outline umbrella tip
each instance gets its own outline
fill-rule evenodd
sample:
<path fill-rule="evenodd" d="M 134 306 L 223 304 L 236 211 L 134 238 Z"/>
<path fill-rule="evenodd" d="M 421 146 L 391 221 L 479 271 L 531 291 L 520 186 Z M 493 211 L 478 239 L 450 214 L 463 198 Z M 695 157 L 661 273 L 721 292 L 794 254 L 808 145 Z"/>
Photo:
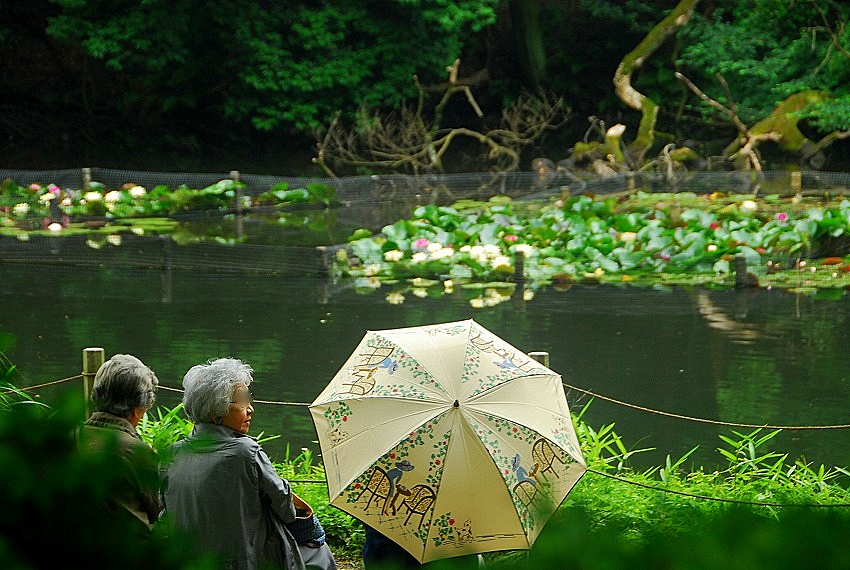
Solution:
<path fill-rule="evenodd" d="M 455 400 L 453 404 L 454 409 L 455 408 L 459 408 L 459 401 L 457 400 Z"/>

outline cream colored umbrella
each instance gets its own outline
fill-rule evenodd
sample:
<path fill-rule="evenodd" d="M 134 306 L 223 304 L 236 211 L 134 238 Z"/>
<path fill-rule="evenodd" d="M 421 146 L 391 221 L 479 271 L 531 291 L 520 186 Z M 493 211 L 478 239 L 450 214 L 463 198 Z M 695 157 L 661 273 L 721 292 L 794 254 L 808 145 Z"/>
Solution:
<path fill-rule="evenodd" d="M 317 430 L 332 504 L 375 528 L 407 550 L 421 562 L 473 553 L 530 548 L 544 525 L 586 470 L 569 412 L 560 376 L 471 320 L 423 326 L 367 332 L 351 356 L 309 408 Z"/>

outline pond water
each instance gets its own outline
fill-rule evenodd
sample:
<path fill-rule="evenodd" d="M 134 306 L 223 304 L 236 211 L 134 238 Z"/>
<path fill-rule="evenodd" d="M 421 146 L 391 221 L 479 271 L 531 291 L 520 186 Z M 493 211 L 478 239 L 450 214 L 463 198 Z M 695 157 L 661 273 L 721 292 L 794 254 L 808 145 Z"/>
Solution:
<path fill-rule="evenodd" d="M 320 392 L 367 331 L 472 318 L 524 351 L 547 351 L 566 384 L 616 400 L 668 413 L 727 422 L 799 426 L 850 423 L 849 297 L 826 300 L 768 290 L 724 291 L 573 286 L 565 291 L 539 291 L 530 302 L 512 301 L 474 310 L 461 290 L 440 299 L 409 296 L 398 306 L 385 301 L 386 290 L 367 295 L 314 278 L 206 274 L 202 272 L 87 268 L 4 264 L 0 278 L 0 302 L 6 309 L 0 319 L 0 340 L 5 357 L 20 368 L 19 384 L 29 386 L 80 374 L 83 348 L 101 346 L 108 356 L 121 352 L 134 353 L 155 370 L 163 386 L 178 388 L 188 367 L 214 357 L 233 355 L 255 367 L 255 398 L 277 402 L 308 403 Z M 661 415 L 598 399 L 591 404 L 584 418 L 595 428 L 612 422 L 628 446 L 656 448 L 635 458 L 636 467 L 661 464 L 668 453 L 675 459 L 697 445 L 696 459 L 705 466 L 720 462 L 718 434 L 730 434 L 732 428 Z M 314 428 L 304 405 L 262 404 L 257 404 L 253 431 L 284 436 L 266 445 L 273 457 L 283 457 L 287 442 L 295 452 L 302 447 L 316 449 Z M 785 431 L 774 441 L 774 448 L 814 463 L 850 465 L 850 446 L 844 429 Z M 38 390 L 45 402 L 58 403 L 64 395 L 82 392 L 80 379 Z M 590 399 L 584 392 L 566 389 L 571 409 L 577 413 Z M 171 407 L 179 401 L 178 392 L 159 390 L 159 403 Z"/>

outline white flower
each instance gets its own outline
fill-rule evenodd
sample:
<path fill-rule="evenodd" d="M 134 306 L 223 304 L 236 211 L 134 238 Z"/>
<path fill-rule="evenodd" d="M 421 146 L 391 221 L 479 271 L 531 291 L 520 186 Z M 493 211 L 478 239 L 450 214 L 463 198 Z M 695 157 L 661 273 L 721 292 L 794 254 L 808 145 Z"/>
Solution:
<path fill-rule="evenodd" d="M 465 245 L 460 248 L 460 252 L 467 253 L 471 251 L 471 246 L 469 245 Z"/>
<path fill-rule="evenodd" d="M 534 251 L 535 247 L 531 245 L 522 243 L 524 244 L 516 244 L 513 248 L 515 252 L 519 252 L 526 256 L 531 255 Z"/>
<path fill-rule="evenodd" d="M 718 248 L 716 244 L 708 244 L 706 247 L 707 251 L 709 252 L 713 252 L 717 251 Z"/>
<path fill-rule="evenodd" d="M 94 249 L 100 249 L 102 244 L 91 239 L 87 239 L 86 241 L 86 245 L 91 248 Z"/>
<path fill-rule="evenodd" d="M 363 274 L 366 276 L 372 276 L 376 275 L 380 272 L 381 266 L 377 264 L 367 264 L 363 269 Z"/>
<path fill-rule="evenodd" d="M 384 298 L 389 304 L 398 305 L 402 304 L 405 299 L 403 294 L 399 292 L 391 292 Z"/>
<path fill-rule="evenodd" d="M 62 224 L 57 222 L 52 222 L 54 223 L 49 224 L 47 228 L 50 231 L 55 233 L 57 232 L 61 232 L 63 228 Z"/>
<path fill-rule="evenodd" d="M 144 229 L 140 227 L 133 227 L 129 230 L 135 235 L 140 235 L 138 236 L 144 235 Z"/>
<path fill-rule="evenodd" d="M 534 291 L 531 289 L 524 289 L 523 292 L 523 300 L 526 301 L 531 301 L 534 297 Z"/>
<path fill-rule="evenodd" d="M 753 212 L 757 209 L 757 205 L 755 201 L 751 200 L 745 200 L 740 204 L 741 209 L 749 212 Z"/>
<path fill-rule="evenodd" d="M 454 285 L 452 279 L 448 279 L 443 282 L 444 290 L 447 293 L 452 293 L 453 291 Z"/>
<path fill-rule="evenodd" d="M 84 200 L 87 202 L 93 202 L 100 201 L 103 197 L 101 193 L 96 191 L 89 191 L 84 196 Z"/>
<path fill-rule="evenodd" d="M 436 242 L 429 242 L 427 246 L 427 250 L 431 252 L 435 252 L 443 248 L 443 247 L 440 243 Z"/>
<path fill-rule="evenodd" d="M 139 199 L 146 195 L 146 188 L 139 186 L 134 186 L 128 190 L 130 195 L 134 199 Z"/>
<path fill-rule="evenodd" d="M 637 234 L 634 232 L 622 232 L 619 236 L 622 241 L 629 243 L 635 242 L 637 238 Z"/>
<path fill-rule="evenodd" d="M 29 241 L 30 237 L 29 235 L 25 233 L 22 233 L 17 235 L 17 239 L 20 241 Z"/>
<path fill-rule="evenodd" d="M 499 246 L 492 244 L 487 244 L 482 247 L 484 252 L 488 257 L 493 258 L 501 254 L 501 250 L 500 250 Z"/>
<path fill-rule="evenodd" d="M 485 306 L 484 299 L 481 297 L 477 297 L 469 300 L 470 305 L 472 308 L 479 309 L 484 307 Z"/>
<path fill-rule="evenodd" d="M 403 259 L 404 255 L 402 251 L 396 249 L 394 250 L 390 250 L 384 253 L 384 260 L 388 262 L 397 262 Z"/>
<path fill-rule="evenodd" d="M 429 295 L 428 294 L 427 290 L 423 288 L 413 288 L 411 291 L 414 296 L 421 298 L 425 298 Z"/>
<path fill-rule="evenodd" d="M 491 264 L 494 269 L 511 269 L 511 259 L 504 255 L 499 255 L 492 260 Z"/>
<path fill-rule="evenodd" d="M 119 201 L 121 197 L 120 192 L 116 190 L 109 191 L 104 197 L 104 201 L 110 204 Z"/>
<path fill-rule="evenodd" d="M 73 200 L 69 197 L 65 197 L 59 204 L 63 207 L 69 207 L 73 205 Z"/>
<path fill-rule="evenodd" d="M 114 246 L 120 246 L 122 242 L 122 237 L 118 234 L 109 234 L 106 239 L 108 243 Z"/>
<path fill-rule="evenodd" d="M 30 209 L 29 204 L 25 203 L 17 203 L 13 208 L 13 214 L 17 216 L 23 216 L 28 213 Z"/>
<path fill-rule="evenodd" d="M 417 252 L 413 254 L 411 259 L 412 263 L 422 263 L 428 260 L 428 254 L 425 252 Z"/>
<path fill-rule="evenodd" d="M 432 252 L 431 257 L 432 259 L 436 260 L 453 257 L 455 251 L 449 247 L 444 248 L 440 247 L 442 248 L 436 250 Z"/>
<path fill-rule="evenodd" d="M 39 200 L 44 203 L 48 203 L 56 198 L 56 195 L 49 191 L 44 193 L 39 196 Z"/>

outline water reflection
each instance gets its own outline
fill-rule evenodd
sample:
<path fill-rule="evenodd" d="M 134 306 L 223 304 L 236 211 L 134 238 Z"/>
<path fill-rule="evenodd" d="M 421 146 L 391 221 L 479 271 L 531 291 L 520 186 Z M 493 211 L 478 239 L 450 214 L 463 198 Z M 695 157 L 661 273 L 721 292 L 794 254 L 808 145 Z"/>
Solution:
<path fill-rule="evenodd" d="M 83 347 L 103 346 L 108 354 L 131 352 L 152 366 L 165 386 L 178 387 L 188 367 L 214 357 L 231 356 L 246 360 L 256 369 L 256 398 L 288 404 L 257 404 L 254 429 L 285 436 L 268 444 L 273 453 L 283 454 L 288 441 L 295 452 L 302 446 L 314 447 L 315 433 L 306 408 L 294 404 L 310 402 L 336 372 L 367 330 L 410 326 L 472 318 L 523 350 L 550 352 L 550 364 L 568 384 L 629 403 L 670 413 L 739 423 L 809 425 L 848 423 L 848 298 L 827 301 L 774 291 L 655 290 L 574 286 L 565 291 L 538 291 L 530 303 L 516 300 L 473 310 L 468 299 L 481 293 L 459 289 L 439 299 L 409 295 L 400 306 L 384 302 L 385 291 L 367 295 L 316 280 L 256 275 L 215 275 L 175 270 L 167 279 L 160 270 L 134 271 L 120 269 L 5 266 L 0 281 L 0 296 L 6 309 L 0 322 L 0 341 L 7 357 L 20 368 L 24 386 L 79 374 Z M 731 430 L 596 400 L 585 417 L 594 427 L 613 422 L 628 446 L 655 447 L 659 450 L 636 460 L 639 466 L 660 463 L 668 453 L 675 458 L 699 444 L 698 461 L 705 463 L 719 462 L 717 434 Z M 776 447 L 817 463 L 850 465 L 850 447 L 845 442 L 846 429 L 784 432 Z M 45 401 L 57 401 L 60 394 L 83 389 L 75 383 L 41 391 Z M 569 403 L 575 412 L 589 400 L 586 394 L 568 389 Z M 179 401 L 179 394 L 161 390 L 159 401 L 169 406 Z"/>

